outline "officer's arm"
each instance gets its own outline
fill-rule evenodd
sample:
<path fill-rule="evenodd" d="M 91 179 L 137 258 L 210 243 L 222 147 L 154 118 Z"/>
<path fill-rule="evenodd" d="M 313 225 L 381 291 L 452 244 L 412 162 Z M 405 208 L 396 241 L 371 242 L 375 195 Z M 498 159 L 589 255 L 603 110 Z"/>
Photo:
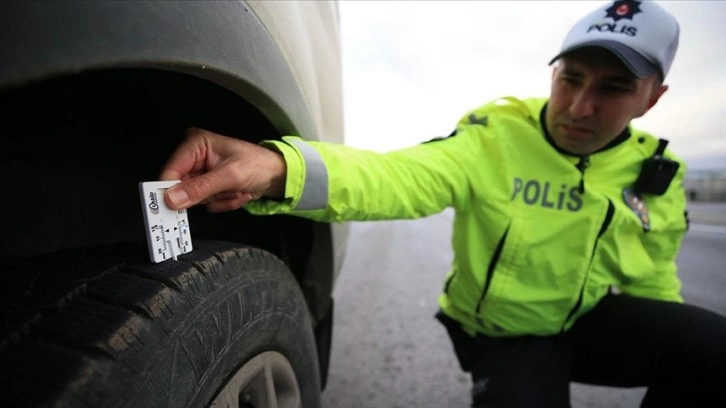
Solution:
<path fill-rule="evenodd" d="M 266 142 L 268 147 L 278 150 L 284 156 L 288 169 L 284 198 L 280 200 L 261 200 L 249 203 L 244 207 L 254 214 L 288 213 L 322 221 L 335 222 L 391 219 L 407 219 L 421 217 L 437 213 L 450 206 L 464 209 L 470 200 L 469 175 L 477 157 L 481 158 L 481 148 L 476 135 L 462 132 L 458 135 L 442 140 L 387 153 L 379 153 L 336 144 L 306 141 L 293 137 L 285 137 L 283 141 Z"/>

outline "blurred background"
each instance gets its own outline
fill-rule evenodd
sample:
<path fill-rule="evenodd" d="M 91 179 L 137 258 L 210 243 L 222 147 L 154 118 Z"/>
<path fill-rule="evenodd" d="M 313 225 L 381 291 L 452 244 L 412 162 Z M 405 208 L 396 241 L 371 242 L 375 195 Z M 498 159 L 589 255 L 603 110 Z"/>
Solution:
<path fill-rule="evenodd" d="M 547 63 L 557 54 L 569 29 L 580 17 L 608 2 L 592 1 L 449 1 L 340 1 L 346 132 L 346 144 L 381 152 L 404 147 L 450 133 L 458 120 L 469 110 L 502 96 L 530 97 L 548 96 L 551 70 Z M 726 40 L 726 1 L 670 1 L 658 2 L 676 17 L 681 27 L 680 45 L 666 82 L 670 88 L 656 106 L 641 119 L 635 119 L 634 125 L 670 141 L 669 147 L 686 159 L 689 168 L 687 188 L 692 199 L 726 201 Z"/>

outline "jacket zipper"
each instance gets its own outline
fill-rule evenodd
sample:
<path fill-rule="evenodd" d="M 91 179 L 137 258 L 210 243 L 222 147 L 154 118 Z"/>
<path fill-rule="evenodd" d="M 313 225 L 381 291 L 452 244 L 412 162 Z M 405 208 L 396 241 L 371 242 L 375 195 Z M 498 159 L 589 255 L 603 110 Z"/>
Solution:
<path fill-rule="evenodd" d="M 502 237 L 501 237 L 493 254 L 487 270 L 487 274 L 482 293 L 478 301 L 476 309 L 476 314 L 479 315 L 483 301 L 487 293 L 492 280 L 492 277 L 505 243 L 509 228 L 511 224 L 507 226 L 507 227 Z"/>
<path fill-rule="evenodd" d="M 599 231 L 595 242 L 593 246 L 590 260 L 587 272 L 580 291 L 578 299 L 575 305 L 571 310 L 564 321 L 562 328 L 564 332 L 564 327 L 580 307 L 584 296 L 584 292 L 587 282 L 592 264 L 594 260 L 595 253 L 600 239 L 610 224 L 614 215 L 614 206 L 611 200 L 608 198 L 608 206 L 606 216 Z"/>
<path fill-rule="evenodd" d="M 585 155 L 587 156 L 581 156 L 579 161 L 578 162 L 575 166 L 580 171 L 581 175 L 579 190 L 580 194 L 584 194 L 585 190 L 584 183 L 584 175 L 586 168 L 590 165 L 589 156 Z"/>

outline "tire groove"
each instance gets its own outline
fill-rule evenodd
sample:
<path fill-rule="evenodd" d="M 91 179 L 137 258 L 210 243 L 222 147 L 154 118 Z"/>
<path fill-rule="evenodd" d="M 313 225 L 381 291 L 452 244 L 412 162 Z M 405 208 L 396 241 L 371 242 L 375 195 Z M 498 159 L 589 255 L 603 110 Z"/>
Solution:
<path fill-rule="evenodd" d="M 54 347 L 68 351 L 71 351 L 75 353 L 79 353 L 85 356 L 97 357 L 101 357 L 115 361 L 119 360 L 112 354 L 100 347 L 92 346 L 83 346 L 77 343 L 74 343 L 59 336 L 47 333 L 44 333 L 37 338 L 38 343 L 50 347 Z"/>
<path fill-rule="evenodd" d="M 174 291 L 179 293 L 183 293 L 183 288 L 174 281 L 170 279 L 166 278 L 162 276 L 152 274 L 139 269 L 133 266 L 130 266 L 124 271 L 130 274 L 146 279 L 162 283 L 164 285 Z"/>
<path fill-rule="evenodd" d="M 124 308 L 129 310 L 133 312 L 137 315 L 151 321 L 155 320 L 154 316 L 153 316 L 146 310 L 139 306 L 129 303 L 112 299 L 108 297 L 97 292 L 89 292 L 86 296 L 90 299 L 112 306 Z"/>

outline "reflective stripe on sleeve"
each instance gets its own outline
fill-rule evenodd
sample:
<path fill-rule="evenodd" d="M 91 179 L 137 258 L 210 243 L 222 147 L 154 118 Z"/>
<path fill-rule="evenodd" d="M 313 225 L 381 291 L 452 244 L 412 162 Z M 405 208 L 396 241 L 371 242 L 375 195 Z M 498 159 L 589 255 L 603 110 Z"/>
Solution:
<path fill-rule="evenodd" d="M 326 208 L 328 201 L 328 178 L 327 169 L 319 152 L 303 141 L 294 139 L 287 142 L 292 143 L 297 148 L 304 160 L 306 169 L 303 190 L 299 201 L 294 210 L 317 210 Z"/>

